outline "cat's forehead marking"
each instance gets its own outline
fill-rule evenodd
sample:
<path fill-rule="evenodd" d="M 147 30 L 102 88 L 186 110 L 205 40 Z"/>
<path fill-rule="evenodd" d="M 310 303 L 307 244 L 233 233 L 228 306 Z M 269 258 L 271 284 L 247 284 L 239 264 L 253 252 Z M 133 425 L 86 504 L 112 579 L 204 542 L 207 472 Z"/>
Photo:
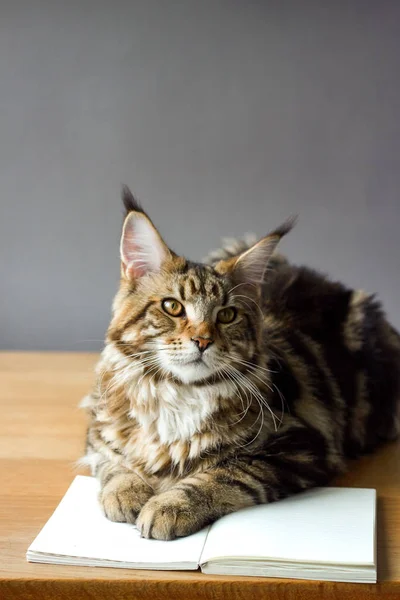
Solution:
<path fill-rule="evenodd" d="M 202 304 L 205 306 L 216 302 L 224 304 L 226 297 L 223 281 L 216 275 L 212 267 L 206 266 L 197 266 L 188 270 L 186 274 L 180 278 L 178 288 L 182 300 L 198 305 Z"/>

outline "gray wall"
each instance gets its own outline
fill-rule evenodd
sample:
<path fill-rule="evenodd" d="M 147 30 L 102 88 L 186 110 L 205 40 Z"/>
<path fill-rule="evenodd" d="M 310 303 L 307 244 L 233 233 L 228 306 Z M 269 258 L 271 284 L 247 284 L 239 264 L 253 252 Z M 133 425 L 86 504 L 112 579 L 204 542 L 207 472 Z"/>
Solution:
<path fill-rule="evenodd" d="M 295 261 L 305 262 L 359 287 L 379 293 L 393 321 L 400 327 L 399 225 L 400 155 L 400 1 L 348 1 L 148 0 L 69 0 L 0 0 L 0 282 L 0 346 L 4 349 L 59 349 L 82 350 L 99 349 L 109 317 L 109 306 L 118 281 L 118 242 L 121 220 L 120 183 L 127 182 L 141 199 L 171 247 L 195 259 L 217 245 L 221 236 L 253 231 L 261 235 L 292 213 L 300 213 L 299 224 L 282 247 Z"/>

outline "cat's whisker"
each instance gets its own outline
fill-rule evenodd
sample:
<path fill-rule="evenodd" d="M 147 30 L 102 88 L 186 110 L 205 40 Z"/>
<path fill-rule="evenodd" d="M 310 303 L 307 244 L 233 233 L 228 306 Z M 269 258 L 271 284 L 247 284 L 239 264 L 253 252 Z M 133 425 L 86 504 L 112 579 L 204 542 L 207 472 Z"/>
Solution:
<path fill-rule="evenodd" d="M 156 375 L 160 372 L 161 372 L 161 374 L 167 373 L 166 372 L 163 366 L 160 366 L 158 370 L 152 375 L 149 381 L 150 386 L 151 385 Z M 165 379 L 165 376 L 164 377 Z"/>
<path fill-rule="evenodd" d="M 240 393 L 238 385 L 233 376 L 226 371 L 220 373 L 225 381 L 225 376 L 232 382 L 236 390 L 235 394 L 239 399 L 241 403 L 243 411 L 235 416 L 242 417 L 237 421 L 231 422 L 225 427 L 231 427 L 241 422 L 246 416 L 249 409 L 251 405 L 251 401 L 248 397 L 247 392 L 245 392 L 247 403 L 246 409 L 244 406 L 242 397 Z"/>
<path fill-rule="evenodd" d="M 246 361 L 246 360 L 238 356 L 234 353 L 232 353 L 232 358 L 234 362 L 239 362 L 244 365 L 250 367 L 248 368 L 258 369 L 262 370 L 268 373 L 277 373 L 279 372 L 262 366 L 257 364 L 250 361 Z"/>
<path fill-rule="evenodd" d="M 157 358 L 155 358 L 151 357 L 146 360 L 138 361 L 137 362 L 132 364 L 125 367 L 122 372 L 129 380 L 129 376 L 134 374 L 137 370 L 141 369 L 145 370 L 144 369 L 156 363 L 158 364 L 158 362 Z"/>
<path fill-rule="evenodd" d="M 251 399 L 252 395 L 250 391 L 250 398 L 248 395 L 249 390 L 244 386 L 242 381 L 240 381 L 236 373 L 234 372 L 229 373 L 227 370 L 226 373 L 234 382 L 235 380 L 235 385 L 245 393 L 246 398 L 247 402 L 247 406 L 244 412 L 243 419 L 246 416 L 251 405 Z M 240 418 L 239 423 L 241 419 Z"/>
<path fill-rule="evenodd" d="M 273 421 L 275 431 L 277 431 L 276 420 L 279 420 L 271 408 L 266 400 L 259 391 L 257 387 L 244 375 L 237 369 L 230 364 L 230 369 L 234 369 L 237 373 L 238 376 L 246 387 L 247 387 L 254 397 L 256 397 L 267 409 L 270 413 Z"/>
<path fill-rule="evenodd" d="M 250 304 L 243 300 L 239 300 L 239 303 L 245 306 L 246 306 L 250 313 L 254 314 L 254 309 Z M 232 300 L 234 300 L 238 297 L 233 295 Z"/>
<path fill-rule="evenodd" d="M 272 393 L 273 389 L 272 388 L 266 380 L 258 376 L 254 371 L 255 370 L 260 367 L 255 365 L 253 366 L 250 364 L 246 363 L 246 361 L 241 361 L 240 359 L 236 359 L 236 363 L 237 362 L 242 365 L 253 369 L 253 371 L 251 375 L 256 378 L 266 386 Z M 269 371 L 266 369 L 267 372 L 271 372 Z"/>
<path fill-rule="evenodd" d="M 107 405 L 107 399 L 108 393 L 112 388 L 115 384 L 114 379 L 115 376 L 113 376 L 110 380 L 110 381 L 106 389 L 101 395 L 99 401 L 100 405 L 103 399 L 104 399 L 105 404 Z"/>
<path fill-rule="evenodd" d="M 236 285 L 227 292 L 228 296 L 230 294 L 236 289 L 241 286 L 251 286 L 257 288 L 257 285 L 253 283 L 249 282 L 243 282 Z"/>
<path fill-rule="evenodd" d="M 242 295 L 238 294 L 240 295 L 234 295 L 233 298 L 245 298 L 250 301 L 254 303 L 260 312 L 262 318 L 264 318 L 264 312 L 256 301 L 250 297 L 245 295 Z"/>
<path fill-rule="evenodd" d="M 145 369 L 159 364 L 155 357 L 149 358 L 148 358 L 133 364 L 127 366 L 119 371 L 118 375 L 119 383 L 124 385 L 130 381 L 136 374 L 138 370 L 142 369 L 145 372 L 141 375 L 146 376 L 146 371 Z M 137 387 L 138 383 L 134 386 Z"/>
<path fill-rule="evenodd" d="M 264 424 L 264 412 L 262 406 L 258 400 L 257 401 L 258 403 L 260 408 L 260 412 L 259 412 L 257 417 L 253 424 L 254 427 L 261 415 L 261 423 L 259 428 L 255 436 L 248 442 L 244 444 L 238 444 L 239 449 L 240 448 L 244 448 L 254 443 L 259 436 L 263 428 Z"/>
<path fill-rule="evenodd" d="M 242 300 L 241 299 L 240 303 L 246 306 L 250 313 L 254 313 L 254 309 L 251 305 L 246 302 Z"/>
<path fill-rule="evenodd" d="M 160 348 L 158 349 L 142 351 L 137 353 L 126 355 L 126 358 L 135 358 L 140 357 L 144 355 L 151 354 L 155 354 L 159 352 L 168 351 L 169 351 L 169 348 Z"/>
<path fill-rule="evenodd" d="M 158 360 L 151 364 L 151 366 L 149 370 L 144 372 L 140 377 L 137 383 L 136 387 L 140 387 L 141 383 L 145 377 L 150 375 L 154 370 L 155 369 L 159 368 L 160 369 L 162 368 L 162 364 L 161 366 Z"/>
<path fill-rule="evenodd" d="M 232 426 L 237 425 L 245 419 L 248 413 L 251 406 L 251 400 L 247 395 L 247 391 L 243 390 L 245 393 L 247 402 L 247 406 L 245 408 L 243 404 L 242 403 L 243 408 L 242 412 L 241 412 L 234 416 L 241 417 L 236 421 L 234 421 L 228 424 L 227 427 L 231 428 Z M 241 388 L 236 384 L 235 383 L 237 390 Z M 240 393 L 236 395 L 238 395 L 240 399 L 241 398 Z"/>

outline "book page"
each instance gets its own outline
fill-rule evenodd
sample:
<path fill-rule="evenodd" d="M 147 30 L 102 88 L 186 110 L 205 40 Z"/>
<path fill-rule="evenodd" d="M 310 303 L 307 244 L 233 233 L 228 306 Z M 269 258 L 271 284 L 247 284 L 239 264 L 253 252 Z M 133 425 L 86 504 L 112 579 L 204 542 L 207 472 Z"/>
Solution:
<path fill-rule="evenodd" d="M 29 548 L 29 552 L 36 552 L 58 555 L 134 563 L 138 568 L 148 565 L 156 570 L 158 565 L 170 566 L 177 563 L 183 568 L 197 568 L 208 530 L 203 530 L 191 536 L 171 541 L 143 540 L 135 526 L 125 523 L 113 523 L 104 516 L 97 499 L 100 483 L 93 477 L 77 476 L 54 513 Z"/>
<path fill-rule="evenodd" d="M 286 562 L 297 562 L 315 564 L 360 565 L 375 565 L 375 526 L 376 490 L 347 488 L 317 488 L 271 504 L 252 507 L 224 517 L 212 525 L 201 558 L 201 564 L 220 558 L 264 559 Z"/>

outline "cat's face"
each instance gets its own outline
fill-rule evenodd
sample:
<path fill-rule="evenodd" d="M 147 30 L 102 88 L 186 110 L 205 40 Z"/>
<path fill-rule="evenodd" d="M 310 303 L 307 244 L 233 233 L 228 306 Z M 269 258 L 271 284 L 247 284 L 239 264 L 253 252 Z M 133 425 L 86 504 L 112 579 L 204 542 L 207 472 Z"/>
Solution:
<path fill-rule="evenodd" d="M 118 337 L 134 360 L 148 366 L 149 370 L 160 375 L 168 373 L 186 383 L 207 379 L 218 373 L 224 373 L 227 380 L 234 375 L 234 368 L 239 368 L 253 357 L 257 349 L 257 336 L 260 314 L 254 292 L 246 285 L 237 284 L 228 274 L 220 274 L 210 266 L 187 263 L 179 259 L 171 259 L 160 272 L 149 274 L 134 285 L 124 281 L 116 301 L 116 312 L 110 334 Z"/>
<path fill-rule="evenodd" d="M 119 349 L 132 359 L 132 370 L 143 368 L 156 379 L 171 376 L 185 383 L 204 381 L 217 376 L 227 381 L 235 379 L 235 370 L 246 371 L 246 364 L 253 361 L 258 348 L 262 312 L 258 303 L 260 284 L 269 259 L 282 233 L 275 232 L 238 257 L 218 263 L 215 267 L 189 262 L 173 253 L 166 245 L 150 220 L 140 207 L 130 198 L 129 211 L 124 224 L 121 242 L 121 286 L 113 305 L 113 317 L 108 334 L 108 339 L 118 344 Z"/>

